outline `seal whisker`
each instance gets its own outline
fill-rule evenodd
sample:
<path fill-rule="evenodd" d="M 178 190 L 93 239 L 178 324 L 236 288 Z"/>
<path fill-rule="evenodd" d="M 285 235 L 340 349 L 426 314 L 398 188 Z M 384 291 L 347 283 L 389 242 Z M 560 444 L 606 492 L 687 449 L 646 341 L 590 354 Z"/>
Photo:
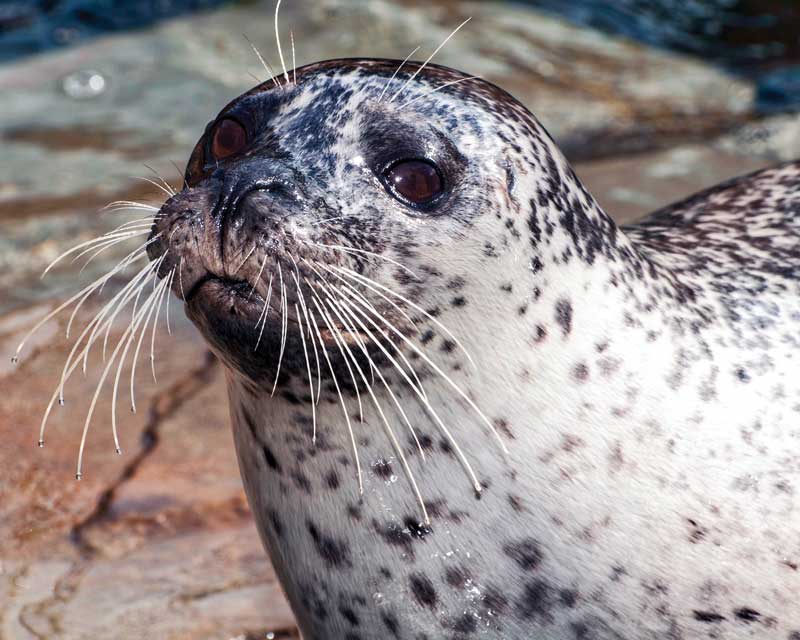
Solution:
<path fill-rule="evenodd" d="M 420 349 L 406 336 L 380 315 L 378 317 L 387 327 L 391 331 L 407 344 L 416 353 L 443 379 L 458 393 L 477 414 L 481 420 L 485 423 L 498 442 L 503 452 L 508 454 L 508 450 L 494 425 L 477 405 L 461 387 L 456 383 L 425 353 Z"/>
<path fill-rule="evenodd" d="M 117 361 L 117 367 L 112 388 L 111 399 L 111 405 L 112 433 L 114 438 L 116 454 L 121 454 L 121 449 L 118 437 L 116 410 L 119 384 L 130 347 L 136 339 L 138 330 L 139 338 L 132 363 L 131 374 L 131 393 L 133 394 L 133 382 L 135 374 L 136 359 L 140 347 L 158 300 L 166 286 L 168 278 L 165 278 L 149 295 L 142 307 L 143 323 L 140 331 L 138 325 L 130 327 L 130 334 L 125 342 L 123 350 Z M 133 395 L 131 395 L 131 408 L 135 414 L 135 406 Z M 153 280 L 158 280 L 155 274 Z"/>
<path fill-rule="evenodd" d="M 359 495 L 363 495 L 363 481 L 361 465 L 353 429 L 345 401 L 343 396 L 337 379 L 336 374 L 328 354 L 327 349 L 323 348 L 323 354 L 327 362 L 331 377 L 341 404 L 343 414 L 348 431 L 349 436 L 356 466 Z M 308 309 L 320 343 L 323 344 L 322 336 L 316 318 L 312 309 Z M 341 351 L 341 347 L 339 347 L 338 338 L 330 328 L 326 321 L 326 325 L 334 340 Z M 315 296 L 312 291 L 312 303 L 319 309 L 319 305 Z"/>
<path fill-rule="evenodd" d="M 63 369 L 60 383 L 56 388 L 47 405 L 40 426 L 39 439 L 38 443 L 40 447 L 44 447 L 44 437 L 47 421 L 57 398 L 60 404 L 64 405 L 64 388 L 65 384 L 89 350 L 91 343 L 86 344 L 80 354 L 73 360 L 74 355 L 86 334 L 96 325 L 100 323 L 116 301 L 118 296 L 123 294 L 127 288 L 127 301 L 136 293 L 135 278 L 111 301 L 105 305 L 103 310 L 97 314 L 85 328 L 81 335 L 76 341 L 68 357 Z M 153 272 L 154 263 L 149 263 L 137 276 Z M 86 367 L 84 359 L 84 372 Z"/>
<path fill-rule="evenodd" d="M 400 300 L 427 318 L 448 335 L 465 355 L 473 367 L 478 370 L 470 354 L 459 339 L 440 321 L 421 307 L 402 295 L 370 278 L 344 267 L 331 266 L 330 268 L 338 272 L 341 272 L 345 277 L 349 277 L 369 289 L 377 292 L 375 287 Z"/>
<path fill-rule="evenodd" d="M 275 33 L 277 48 L 286 84 L 290 84 L 290 81 L 283 54 L 281 43 L 279 28 L 279 13 L 281 2 L 283 0 L 277 0 L 276 4 L 274 22 Z"/>
<path fill-rule="evenodd" d="M 482 488 L 474 471 L 469 461 L 450 430 L 445 424 L 433 407 L 428 398 L 421 393 L 421 389 L 418 389 L 408 378 L 404 371 L 395 363 L 396 367 L 408 384 L 418 397 L 426 410 L 430 414 L 437 426 L 451 444 L 456 455 L 469 478 L 475 491 L 480 492 Z M 359 311 L 359 314 L 375 326 L 375 323 L 363 311 Z M 391 356 L 388 352 L 384 352 L 387 357 L 392 360 Z M 357 310 L 350 304 L 350 308 L 354 311 Z M 368 332 L 368 329 L 362 325 L 364 331 Z M 385 319 L 380 316 L 379 317 L 385 322 Z"/>
<path fill-rule="evenodd" d="M 395 260 L 377 253 L 362 249 L 358 249 L 341 245 L 328 244 L 324 243 L 317 243 L 311 242 L 312 245 L 323 248 L 327 248 L 344 252 L 345 253 L 353 253 L 373 256 L 384 260 L 405 271 L 413 277 L 418 280 L 420 279 L 412 270 Z"/>
<path fill-rule="evenodd" d="M 154 174 L 156 178 L 172 196 L 176 195 L 176 191 L 172 186 L 161 174 L 148 164 L 143 163 L 145 167 L 149 170 Z"/>
<path fill-rule="evenodd" d="M 25 335 L 19 344 L 12 359 L 12 363 L 18 361 L 19 355 L 22 350 L 29 339 L 35 333 L 45 324 L 85 295 L 94 291 L 100 287 L 128 264 L 136 259 L 143 256 L 140 247 L 119 263 L 106 274 L 100 277 L 74 295 L 47 314 L 32 327 Z"/>
<path fill-rule="evenodd" d="M 83 255 L 93 250 L 94 252 L 84 263 L 78 271 L 78 275 L 82 274 L 97 257 L 106 251 L 113 248 L 122 243 L 135 238 L 138 236 L 145 235 L 150 233 L 150 228 L 148 227 L 130 236 L 105 243 L 103 246 L 95 247 L 90 250 L 87 249 L 78 256 L 73 259 L 73 263 L 79 259 Z"/>
<path fill-rule="evenodd" d="M 312 422 L 313 426 L 312 437 L 312 444 L 316 444 L 316 405 L 314 400 L 313 377 L 312 379 L 311 369 L 305 337 L 305 332 L 301 324 L 299 332 L 306 363 L 310 393 L 310 402 L 312 413 Z M 296 302 L 294 305 L 298 320 L 301 318 L 300 311 Z"/>
<path fill-rule="evenodd" d="M 266 71 L 269 75 L 273 83 L 277 87 L 281 86 L 278 82 L 275 77 L 276 74 L 270 64 L 266 62 L 262 55 L 253 42 L 244 34 L 242 35 L 250 45 L 253 51 Z M 256 80 L 260 84 L 261 82 L 257 77 Z"/>
<path fill-rule="evenodd" d="M 284 281 L 280 262 L 278 262 L 278 266 L 281 294 L 281 311 L 282 315 L 281 336 L 281 342 L 278 362 L 275 379 L 271 393 L 271 396 L 274 396 L 280 373 L 283 356 L 285 348 L 286 340 L 288 317 L 288 313 L 286 297 L 286 289 Z"/>
<path fill-rule="evenodd" d="M 397 75 L 408 61 L 420 48 L 420 46 L 418 46 L 409 54 L 405 58 L 396 69 L 390 78 L 384 86 L 381 92 L 377 101 L 379 104 L 383 99 L 385 94 L 389 87 L 395 79 Z"/>
<path fill-rule="evenodd" d="M 388 383 L 366 348 L 363 341 L 359 336 L 357 340 L 362 352 L 369 363 L 371 368 L 378 376 L 380 380 L 386 389 L 411 433 L 423 460 L 425 460 L 425 455 L 424 450 L 419 440 L 415 430 L 402 406 Z M 376 344 L 386 356 L 390 358 L 395 367 L 400 371 L 400 369 L 396 362 L 391 357 L 386 349 L 352 312 L 351 309 L 344 300 L 338 299 L 336 303 L 341 311 L 345 315 L 355 322 L 364 333 L 369 337 L 373 344 Z M 413 390 L 414 386 L 406 374 L 404 377 Z M 358 331 L 347 328 L 352 335 L 358 336 Z"/>
<path fill-rule="evenodd" d="M 129 237 L 134 237 L 137 233 L 129 231 L 118 232 L 112 231 L 92 239 L 79 244 L 62 253 L 48 264 L 48 265 L 43 271 L 40 277 L 44 278 L 60 261 L 74 253 L 79 252 L 88 246 L 92 246 L 116 238 L 126 239 Z"/>
<path fill-rule="evenodd" d="M 369 289 L 392 307 L 396 311 L 413 327 L 417 330 L 417 322 L 399 305 L 393 300 L 376 289 L 369 287 L 365 284 L 359 283 Z M 322 268 L 342 283 L 342 285 L 354 293 L 361 296 L 360 292 L 351 286 L 352 278 L 349 282 L 341 275 L 323 263 L 315 261 L 314 264 Z M 362 296 L 365 301 L 367 299 Z"/>
<path fill-rule="evenodd" d="M 405 369 L 395 362 L 394 364 L 402 374 L 407 369 L 409 373 L 413 376 L 416 384 L 416 389 L 423 397 L 427 397 L 423 386 L 416 371 L 400 348 L 394 344 L 387 332 L 368 317 L 368 320 L 374 328 L 395 351 L 405 367 Z M 372 315 L 381 317 L 386 324 L 390 324 L 390 321 L 368 301 L 355 290 L 350 289 L 343 292 L 351 297 L 356 297 L 363 306 L 370 311 Z M 343 289 L 335 287 L 336 291 L 341 294 Z"/>
<path fill-rule="evenodd" d="M 156 187 L 163 192 L 170 198 L 176 195 L 170 186 L 165 187 L 158 182 L 154 180 L 147 177 L 139 176 L 131 176 L 132 179 L 136 179 L 140 180 L 145 181 Z"/>
<path fill-rule="evenodd" d="M 399 108 L 403 109 L 418 101 L 442 90 L 450 86 L 455 85 L 468 80 L 479 79 L 481 78 L 478 76 L 470 76 L 462 78 L 445 83 L 418 96 L 400 105 Z"/>
<path fill-rule="evenodd" d="M 260 315 L 255 327 L 257 330 L 260 323 L 261 326 L 256 344 L 254 348 L 254 352 L 258 350 L 263 334 L 270 306 L 272 294 L 273 274 L 270 274 L 267 297 L 264 306 L 263 310 Z"/>
<path fill-rule="evenodd" d="M 385 427 L 388 436 L 399 458 L 422 510 L 425 523 L 430 525 L 430 519 L 423 499 L 415 478 L 400 444 L 386 416 L 380 403 L 374 393 L 371 386 L 351 350 L 342 337 L 338 327 L 329 319 L 328 325 L 335 333 L 339 334 L 344 346 L 361 378 Z M 343 326 L 346 326 L 337 309 L 337 305 L 328 298 L 325 303 L 339 318 Z M 356 334 L 348 330 L 355 341 L 360 340 Z"/>
<path fill-rule="evenodd" d="M 100 282 L 100 277 L 93 282 L 97 283 L 97 287 L 87 292 L 77 304 L 71 313 L 65 332 L 67 338 L 69 338 L 75 318 L 85 302 L 95 292 L 100 293 L 107 282 Z M 111 269 L 116 272 L 124 270 L 128 265 L 145 256 L 145 251 L 148 246 L 158 238 L 154 237 L 143 245 L 137 248 L 122 259 L 117 265 L 118 269 Z"/>
<path fill-rule="evenodd" d="M 347 281 L 334 271 L 328 271 L 341 282 L 341 287 L 344 287 L 345 292 L 352 296 L 356 296 L 376 314 L 380 313 L 371 302 L 366 299 L 361 293 L 351 286 Z M 405 356 L 401 350 L 396 347 L 389 338 L 385 331 L 378 330 L 384 338 L 394 348 L 417 382 L 420 392 L 425 396 L 425 391 L 414 368 Z M 393 301 L 384 296 L 384 299 L 391 305 L 417 330 L 416 324 L 406 312 Z M 317 275 L 321 277 L 322 281 L 327 283 L 327 279 L 318 272 L 310 262 L 306 261 L 309 266 Z M 341 288 L 330 285 L 336 292 L 341 292 Z M 325 268 L 324 264 L 314 262 L 319 266 Z"/>
<path fill-rule="evenodd" d="M 241 269 L 250 257 L 255 251 L 258 246 L 254 244 L 250 251 L 245 256 L 239 265 L 234 271 L 232 275 L 236 275 Z"/>
<path fill-rule="evenodd" d="M 321 369 L 319 355 L 317 350 L 316 341 L 307 312 L 307 307 L 299 278 L 299 270 L 297 262 L 293 255 L 290 253 L 288 254 L 294 265 L 294 273 L 292 274 L 296 284 L 296 288 L 301 306 L 303 310 L 308 328 L 310 338 L 314 352 L 316 364 L 318 383 L 317 387 L 316 402 L 318 405 L 321 394 Z M 298 318 L 300 326 L 302 332 L 302 321 Z M 312 386 L 312 402 L 314 398 Z"/>
<path fill-rule="evenodd" d="M 92 338 L 98 327 L 104 326 L 104 319 L 117 304 L 125 304 L 137 292 L 137 283 L 154 271 L 153 264 L 149 263 L 138 273 L 107 303 L 101 309 L 86 326 L 75 342 L 65 362 L 59 386 L 59 403 L 64 405 L 64 389 L 66 380 L 69 376 L 68 370 L 73 370 L 71 363 L 84 339 L 92 331 L 85 347 L 87 350 L 91 348 Z M 85 355 L 82 350 L 75 360 L 76 365 Z M 84 363 L 84 374 L 87 368 Z"/>
<path fill-rule="evenodd" d="M 76 472 L 76 479 L 80 480 L 82 476 L 82 463 L 88 431 L 95 408 L 104 383 L 115 361 L 120 350 L 125 344 L 130 345 L 130 336 L 138 327 L 148 309 L 149 304 L 144 304 L 133 317 L 131 323 L 122 336 L 116 346 L 109 361 L 106 365 L 97 384 L 85 421 L 80 444 Z M 115 421 L 112 413 L 112 429 L 116 451 L 120 450 Z M 166 284 L 163 280 L 158 288 L 148 295 L 148 301 L 157 295 L 158 289 Z M 154 272 L 153 277 L 156 277 Z"/>
<path fill-rule="evenodd" d="M 421 71 L 425 69 L 428 64 L 435 56 L 463 26 L 465 26 L 471 19 L 471 17 L 465 20 L 452 31 L 424 62 L 406 81 L 395 94 L 394 93 L 388 102 L 392 102 L 399 96 Z"/>
<path fill-rule="evenodd" d="M 420 380 L 416 372 L 401 350 L 394 345 L 385 331 L 377 327 L 375 328 L 397 353 L 400 358 L 408 368 L 417 383 L 419 392 L 424 396 L 426 396 L 424 389 Z M 333 293 L 333 297 L 340 298 L 340 289 L 328 283 L 326 279 L 310 264 L 309 265 L 316 274 L 321 277 L 322 285 L 330 289 Z M 381 313 L 371 303 L 358 292 L 353 289 L 344 281 L 345 285 L 353 292 L 349 295 L 356 295 L 361 299 L 362 303 L 366 305 L 377 315 Z M 306 282 L 311 284 L 306 278 Z M 318 282 L 317 286 L 320 286 Z"/>
<path fill-rule="evenodd" d="M 348 360 L 343 350 L 338 341 L 338 338 L 331 328 L 326 315 L 320 306 L 321 300 L 312 292 L 312 301 L 322 317 L 325 319 L 326 325 L 338 348 L 341 354 L 346 367 L 351 378 L 356 395 L 359 412 L 360 423 L 361 421 L 363 424 L 363 407 L 358 383 Z"/>
<path fill-rule="evenodd" d="M 269 254 L 266 251 L 262 262 L 258 272 L 254 280 L 249 294 L 248 295 L 248 300 L 251 298 L 256 289 L 258 282 L 260 282 Z"/>
<path fill-rule="evenodd" d="M 113 212 L 127 210 L 147 210 L 156 213 L 159 211 L 159 207 L 152 205 L 136 201 L 124 200 L 117 200 L 119 201 L 114 201 L 104 206 L 101 211 Z"/>
<path fill-rule="evenodd" d="M 170 277 L 170 283 L 165 289 L 165 293 L 161 298 L 159 302 L 152 328 L 150 344 L 150 354 L 149 356 L 151 372 L 154 383 L 157 383 L 155 360 L 155 342 L 158 323 L 160 313 L 166 298 L 167 310 L 169 307 L 170 293 L 176 270 L 174 267 Z M 178 267 L 177 267 L 179 279 L 180 279 L 180 262 Z"/>
<path fill-rule="evenodd" d="M 294 31 L 290 30 L 290 37 L 292 57 L 292 64 L 293 82 L 294 86 L 297 86 L 296 71 L 295 43 L 294 38 L 293 32 Z"/>
<path fill-rule="evenodd" d="M 149 312 L 139 336 L 132 360 L 130 375 L 130 390 L 131 412 L 136 413 L 135 391 L 134 390 L 137 364 L 141 348 L 152 316 L 152 332 L 153 337 L 157 326 L 158 314 L 165 296 L 167 295 L 172 283 L 175 273 L 175 268 L 164 278 L 167 282 L 166 286 L 162 288 L 159 297 L 153 301 L 150 312 Z M 151 357 L 155 353 L 151 350 Z"/>

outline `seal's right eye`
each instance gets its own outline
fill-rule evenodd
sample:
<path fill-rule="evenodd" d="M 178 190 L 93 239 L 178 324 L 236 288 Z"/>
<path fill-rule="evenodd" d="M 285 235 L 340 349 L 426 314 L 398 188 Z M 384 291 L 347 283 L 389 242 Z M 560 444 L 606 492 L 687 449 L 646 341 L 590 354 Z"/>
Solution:
<path fill-rule="evenodd" d="M 424 159 L 409 159 L 395 162 L 384 173 L 384 180 L 390 191 L 403 202 L 415 206 L 422 206 L 432 204 L 444 191 L 444 181 L 438 168 L 432 163 Z"/>
<path fill-rule="evenodd" d="M 215 160 L 222 160 L 238 153 L 244 148 L 247 143 L 247 134 L 243 126 L 238 122 L 231 118 L 224 118 L 215 126 L 211 143 L 211 154 Z"/>

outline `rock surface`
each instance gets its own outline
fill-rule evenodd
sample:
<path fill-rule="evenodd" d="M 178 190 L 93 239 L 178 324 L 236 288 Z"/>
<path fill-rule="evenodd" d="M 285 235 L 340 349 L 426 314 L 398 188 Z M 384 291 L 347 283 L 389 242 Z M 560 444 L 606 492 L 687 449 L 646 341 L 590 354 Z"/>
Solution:
<path fill-rule="evenodd" d="M 118 414 L 123 456 L 114 455 L 108 390 L 101 394 L 87 442 L 82 482 L 74 481 L 76 457 L 87 407 L 98 380 L 100 359 L 94 357 L 88 377 L 77 374 L 67 387 L 66 406 L 53 409 L 45 449 L 36 449 L 39 423 L 71 345 L 62 338 L 65 319 L 46 323 L 26 348 L 19 366 L 0 359 L 0 469 L 0 639 L 159 638 L 169 639 L 294 637 L 291 614 L 255 533 L 241 487 L 232 444 L 222 372 L 176 305 L 172 308 L 172 337 L 159 333 L 158 385 L 149 378 L 147 357 L 139 363 L 138 414 L 129 413 L 128 380 L 122 376 Z M 281 24 L 296 34 L 298 63 L 336 56 L 365 55 L 403 57 L 420 43 L 422 58 L 468 15 L 474 18 L 436 59 L 500 83 L 530 106 L 577 164 L 576 170 L 614 218 L 624 222 L 721 180 L 800 154 L 800 129 L 796 116 L 751 123 L 752 87 L 700 63 L 569 26 L 519 6 L 488 3 L 327 1 L 287 3 Z M 114 199 L 160 200 L 158 188 L 131 175 L 148 175 L 144 161 L 178 184 L 172 161 L 182 164 L 205 123 L 229 100 L 264 75 L 241 32 L 265 53 L 273 51 L 271 5 L 257 3 L 173 22 L 0 68 L 0 132 L 4 153 L 0 197 L 0 355 L 10 356 L 24 332 L 75 289 L 77 266 L 66 264 L 41 281 L 37 274 L 62 250 L 112 227 L 114 216 L 97 214 L 97 208 Z M 119 251 L 100 255 L 79 278 L 85 283 L 106 271 Z M 78 316 L 78 323 L 88 320 L 99 301 Z M 121 322 L 113 328 L 112 339 L 126 329 Z M 125 280 L 118 277 L 108 287 L 117 289 Z"/>

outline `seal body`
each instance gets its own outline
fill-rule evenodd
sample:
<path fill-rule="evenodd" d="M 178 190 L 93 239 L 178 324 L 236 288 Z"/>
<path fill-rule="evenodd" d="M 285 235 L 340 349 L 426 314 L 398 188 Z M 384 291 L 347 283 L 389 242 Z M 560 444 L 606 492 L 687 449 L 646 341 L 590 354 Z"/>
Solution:
<path fill-rule="evenodd" d="M 234 435 L 245 489 L 262 537 L 306 639 L 451 638 L 523 639 L 800 638 L 800 512 L 796 501 L 800 462 L 800 163 L 787 164 L 730 182 L 620 229 L 585 190 L 548 135 L 524 107 L 495 86 L 440 67 L 408 65 L 391 81 L 397 63 L 378 60 L 329 61 L 298 70 L 296 84 L 258 87 L 225 108 L 216 122 L 235 117 L 247 132 L 245 146 L 229 157 L 208 160 L 211 126 L 189 164 L 186 189 L 165 204 L 155 225 L 152 254 L 180 269 L 188 313 L 226 365 Z M 432 205 L 410 206 L 386 184 L 387 167 L 412 157 L 434 165 L 445 186 Z"/>

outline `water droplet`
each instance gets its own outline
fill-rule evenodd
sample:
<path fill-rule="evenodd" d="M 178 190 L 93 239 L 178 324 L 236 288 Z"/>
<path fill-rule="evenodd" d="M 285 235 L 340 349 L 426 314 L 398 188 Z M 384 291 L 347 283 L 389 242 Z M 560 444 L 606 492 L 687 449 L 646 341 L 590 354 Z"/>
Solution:
<path fill-rule="evenodd" d="M 114 449 L 118 455 L 121 455 L 122 453 L 122 449 L 118 447 Z"/>
<path fill-rule="evenodd" d="M 108 84 L 106 78 L 99 72 L 89 69 L 76 71 L 64 77 L 62 81 L 62 88 L 65 94 L 74 99 L 79 100 L 83 100 L 95 98 L 104 93 L 107 89 Z"/>
<path fill-rule="evenodd" d="M 391 475 L 389 479 L 389 483 L 394 483 L 397 481 L 398 477 L 395 475 Z"/>
<path fill-rule="evenodd" d="M 44 441 L 45 440 L 42 439 L 38 440 L 38 446 L 39 448 L 43 448 L 44 446 Z"/>
<path fill-rule="evenodd" d="M 65 404 L 65 399 L 62 395 L 58 400 L 58 404 L 61 406 L 64 406 Z"/>
<path fill-rule="evenodd" d="M 82 478 L 82 473 L 78 472 L 80 473 L 76 473 L 76 480 L 80 481 Z"/>
<path fill-rule="evenodd" d="M 276 637 L 274 632 L 267 632 L 265 636 L 266 640 L 274 640 L 275 638 Z"/>
<path fill-rule="evenodd" d="M 15 355 L 11 357 L 11 363 L 13 364 L 17 364 L 19 361 L 19 357 L 16 355 Z"/>
<path fill-rule="evenodd" d="M 131 411 L 131 413 L 136 414 L 136 407 L 132 405 L 130 409 Z"/>

